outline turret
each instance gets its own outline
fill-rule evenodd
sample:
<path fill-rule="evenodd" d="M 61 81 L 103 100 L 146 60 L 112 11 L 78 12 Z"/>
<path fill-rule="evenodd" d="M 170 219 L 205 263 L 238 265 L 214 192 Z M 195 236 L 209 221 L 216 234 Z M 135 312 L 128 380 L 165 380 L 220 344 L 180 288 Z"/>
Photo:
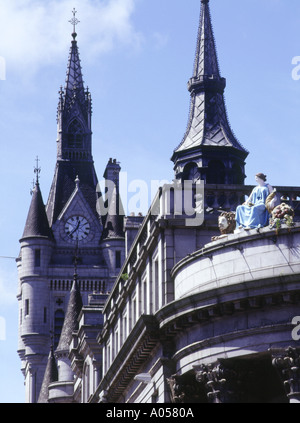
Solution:
<path fill-rule="evenodd" d="M 57 361 L 58 375 L 57 381 L 49 385 L 49 402 L 54 403 L 73 403 L 74 401 L 73 397 L 74 391 L 74 374 L 71 367 L 71 363 L 69 357 L 69 348 L 73 333 L 78 329 L 78 318 L 83 304 L 81 295 L 78 286 L 76 270 L 75 273 L 67 309 L 61 334 L 58 346 L 55 351 L 55 357 Z"/>
<path fill-rule="evenodd" d="M 19 354 L 22 360 L 25 360 L 26 364 L 23 371 L 25 377 L 26 393 L 26 399 L 30 402 L 36 402 L 38 397 L 47 361 L 50 345 L 49 341 L 50 325 L 50 304 L 49 285 L 47 275 L 47 270 L 51 257 L 53 246 L 53 237 L 48 222 L 38 180 L 32 193 L 32 198 L 27 218 L 23 235 L 20 240 L 21 248 L 20 255 L 17 261 L 19 274 L 19 292 L 18 296 L 19 304 L 20 323 L 19 338 Z"/>

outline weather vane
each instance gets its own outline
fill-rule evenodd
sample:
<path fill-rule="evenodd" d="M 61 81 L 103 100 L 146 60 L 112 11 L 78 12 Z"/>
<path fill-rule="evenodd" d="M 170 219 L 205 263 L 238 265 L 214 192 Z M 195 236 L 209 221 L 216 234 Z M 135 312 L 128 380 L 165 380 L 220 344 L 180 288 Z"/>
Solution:
<path fill-rule="evenodd" d="M 40 183 L 39 182 L 39 175 L 41 171 L 41 168 L 39 166 L 39 159 L 37 155 L 36 160 L 36 167 L 34 168 L 34 172 L 36 175 L 36 184 Z"/>
<path fill-rule="evenodd" d="M 76 18 L 76 14 L 77 12 L 75 8 L 74 7 L 72 12 L 73 14 L 73 18 L 69 21 L 73 26 L 73 34 L 72 34 L 75 40 L 76 34 L 77 36 L 76 31 L 76 27 L 80 21 Z"/>

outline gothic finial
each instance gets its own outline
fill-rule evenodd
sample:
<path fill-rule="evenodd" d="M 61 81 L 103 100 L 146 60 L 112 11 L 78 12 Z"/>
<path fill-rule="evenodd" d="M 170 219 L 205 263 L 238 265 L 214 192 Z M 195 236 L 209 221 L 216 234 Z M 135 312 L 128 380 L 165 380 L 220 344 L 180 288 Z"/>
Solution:
<path fill-rule="evenodd" d="M 76 18 L 76 14 L 77 12 L 75 8 L 74 7 L 72 12 L 73 14 L 73 18 L 69 21 L 73 26 L 73 31 L 72 35 L 74 40 L 75 40 L 77 35 L 76 31 L 76 27 L 80 21 Z"/>
<path fill-rule="evenodd" d="M 75 181 L 76 186 L 77 190 L 79 188 L 80 180 L 77 174 Z"/>
<path fill-rule="evenodd" d="M 40 184 L 39 183 L 39 175 L 41 171 L 41 168 L 39 166 L 39 159 L 37 155 L 36 160 L 36 167 L 34 168 L 34 172 L 36 175 L 36 185 Z"/>

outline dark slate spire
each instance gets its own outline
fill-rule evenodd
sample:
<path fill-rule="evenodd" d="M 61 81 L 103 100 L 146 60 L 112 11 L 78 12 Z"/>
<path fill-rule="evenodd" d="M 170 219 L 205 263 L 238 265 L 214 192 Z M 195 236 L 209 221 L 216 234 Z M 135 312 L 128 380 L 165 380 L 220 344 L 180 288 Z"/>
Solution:
<path fill-rule="evenodd" d="M 186 132 L 181 143 L 174 152 L 172 158 L 177 172 L 182 173 L 183 168 L 187 163 L 187 157 L 189 154 L 189 160 L 198 164 L 200 176 L 204 180 L 202 169 L 208 166 L 205 162 L 205 153 L 217 148 L 221 149 L 228 148 L 235 150 L 232 159 L 237 158 L 240 162 L 241 172 L 243 172 L 243 163 L 248 153 L 239 142 L 236 138 L 231 129 L 228 119 L 223 95 L 226 84 L 226 79 L 221 77 L 219 67 L 214 36 L 213 31 L 209 6 L 209 0 L 201 0 L 202 5 L 201 9 L 193 76 L 188 83 L 188 89 L 191 94 L 191 98 L 190 113 Z M 207 155 L 207 161 L 210 159 L 219 159 L 217 151 L 209 157 Z M 227 150 L 224 156 L 229 153 Z M 226 165 L 230 166 L 229 161 Z"/>
<path fill-rule="evenodd" d="M 50 227 L 54 223 L 73 192 L 75 188 L 75 180 L 78 175 L 81 182 L 81 189 L 87 201 L 97 217 L 96 203 L 97 199 L 96 189 L 98 181 L 94 166 L 92 154 L 92 131 L 91 127 L 92 107 L 91 95 L 88 89 L 85 89 L 83 80 L 82 71 L 77 42 L 76 38 L 77 34 L 73 31 L 70 51 L 65 88 L 60 90 L 57 118 L 58 126 L 57 153 L 57 161 L 53 180 L 46 208 Z"/>
<path fill-rule="evenodd" d="M 76 271 L 75 272 L 73 284 L 71 291 L 67 309 L 61 334 L 58 346 L 57 347 L 56 352 L 65 351 L 69 351 L 69 346 L 71 339 L 73 331 L 74 333 L 78 328 L 78 318 L 83 305 L 82 299 L 78 285 Z"/>
<path fill-rule="evenodd" d="M 65 159 L 86 160 L 92 158 L 91 149 L 91 126 L 92 104 L 91 95 L 88 89 L 84 89 L 82 70 L 78 46 L 76 38 L 77 34 L 72 33 L 73 39 L 71 43 L 70 51 L 67 69 L 65 88 L 59 90 L 59 100 L 57 117 L 58 123 L 58 157 Z"/>
<path fill-rule="evenodd" d="M 85 115 L 87 111 L 86 97 L 86 93 L 84 87 L 82 71 L 77 42 L 74 37 L 71 44 L 68 66 L 66 82 L 64 94 L 64 101 L 63 106 L 66 112 L 72 111 L 71 110 L 76 101 L 82 108 Z"/>
<path fill-rule="evenodd" d="M 32 192 L 32 198 L 27 218 L 24 231 L 22 238 L 35 237 L 51 237 L 51 232 L 44 205 L 40 188 L 39 183 L 37 182 Z"/>
<path fill-rule="evenodd" d="M 55 357 L 54 356 L 53 348 L 51 345 L 51 350 L 49 356 L 48 361 L 43 380 L 38 400 L 38 403 L 48 403 L 49 395 L 49 385 L 50 383 L 58 381 L 58 371 Z"/>

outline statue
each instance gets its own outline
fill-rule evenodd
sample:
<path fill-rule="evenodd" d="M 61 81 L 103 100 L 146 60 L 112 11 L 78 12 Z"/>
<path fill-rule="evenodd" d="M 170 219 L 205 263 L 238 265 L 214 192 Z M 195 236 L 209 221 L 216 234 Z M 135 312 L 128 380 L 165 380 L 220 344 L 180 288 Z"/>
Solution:
<path fill-rule="evenodd" d="M 210 239 L 213 241 L 215 241 L 224 237 L 230 234 L 234 233 L 234 231 L 236 227 L 235 213 L 233 212 L 222 212 L 219 217 L 218 220 L 218 225 L 221 235 L 219 236 L 215 236 Z"/>
<path fill-rule="evenodd" d="M 248 229 L 264 227 L 268 225 L 269 221 L 269 211 L 266 206 L 266 203 L 268 196 L 274 192 L 273 188 L 266 182 L 267 178 L 263 173 L 258 173 L 255 178 L 258 185 L 254 188 L 248 200 L 242 205 L 237 207 L 236 214 L 236 227 L 239 229 Z M 267 204 L 270 211 L 275 198 L 272 198 Z"/>

